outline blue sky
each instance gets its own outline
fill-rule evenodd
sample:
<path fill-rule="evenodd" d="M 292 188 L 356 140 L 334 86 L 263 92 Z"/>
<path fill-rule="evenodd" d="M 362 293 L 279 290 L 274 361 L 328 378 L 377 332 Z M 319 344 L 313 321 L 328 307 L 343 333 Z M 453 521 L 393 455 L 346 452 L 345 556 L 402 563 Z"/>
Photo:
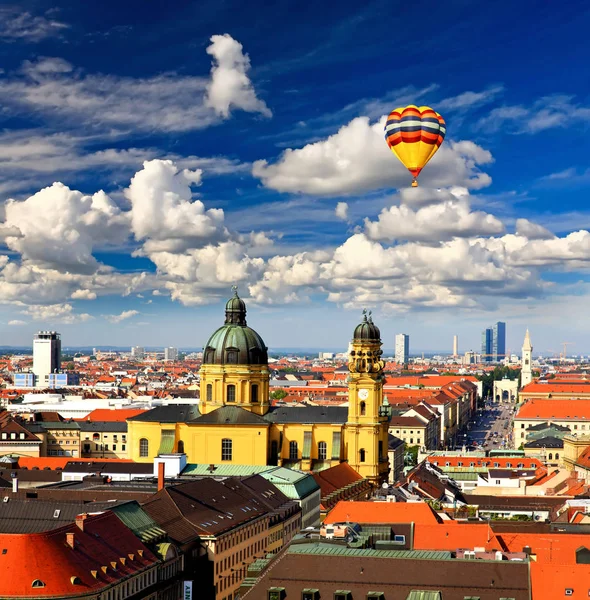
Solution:
<path fill-rule="evenodd" d="M 250 322 L 271 346 L 345 347 L 363 306 L 371 307 L 389 348 L 396 332 L 409 332 L 415 350 L 451 350 L 452 334 L 459 334 L 461 351 L 478 348 L 480 329 L 501 318 L 508 323 L 508 347 L 517 350 L 528 325 L 537 351 L 559 351 L 561 341 L 571 341 L 570 353 L 589 352 L 587 318 L 590 213 L 587 209 L 590 107 L 586 44 L 590 10 L 584 3 L 569 3 L 567 12 L 555 4 L 453 1 L 442 3 L 350 2 L 318 3 L 160 2 L 35 2 L 1 5 L 0 18 L 0 332 L 4 344 L 27 344 L 36 329 L 57 328 L 68 345 L 161 345 L 200 346 L 222 319 L 222 306 L 235 282 L 248 303 Z M 382 137 L 383 117 L 395 107 L 411 103 L 431 105 L 447 119 L 447 138 L 421 176 L 418 190 L 408 189 L 411 178 L 388 149 Z"/>

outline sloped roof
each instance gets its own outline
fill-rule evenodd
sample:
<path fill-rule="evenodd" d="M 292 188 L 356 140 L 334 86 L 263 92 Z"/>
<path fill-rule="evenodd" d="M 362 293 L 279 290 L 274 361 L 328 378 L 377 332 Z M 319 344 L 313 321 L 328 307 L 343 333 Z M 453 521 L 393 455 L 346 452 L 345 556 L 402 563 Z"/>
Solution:
<path fill-rule="evenodd" d="M 348 416 L 348 408 L 339 406 L 305 406 L 303 407 L 272 407 L 268 413 L 264 416 L 265 420 L 275 423 L 299 423 L 303 424 L 320 423 L 325 423 L 342 424 L 346 423 Z"/>
<path fill-rule="evenodd" d="M 590 400 L 576 400 L 565 402 L 562 400 L 537 399 L 527 401 L 521 406 L 514 419 L 535 419 L 540 418 L 546 420 L 551 419 L 570 420 L 585 420 L 590 419 Z"/>
<path fill-rule="evenodd" d="M 190 422 L 199 425 L 256 425 L 269 426 L 269 423 L 263 418 L 255 414 L 250 411 L 238 406 L 223 406 L 211 412 L 200 416 Z"/>
<path fill-rule="evenodd" d="M 539 448 L 563 448 L 564 444 L 563 439 L 558 438 L 553 436 L 549 436 L 533 440 L 524 444 L 524 449 Z"/>
<path fill-rule="evenodd" d="M 77 419 L 80 421 L 120 422 L 125 421 L 148 411 L 145 409 L 95 409 L 88 414 L 84 419 Z"/>
<path fill-rule="evenodd" d="M 325 523 L 344 522 L 348 521 L 362 524 L 391 523 L 406 523 L 429 524 L 434 525 L 439 522 L 439 518 L 430 506 L 424 502 L 409 503 L 365 502 L 352 502 L 342 501 L 326 516 Z"/>
<path fill-rule="evenodd" d="M 41 596 L 60 597 L 76 597 L 98 591 L 124 580 L 158 562 L 156 557 L 111 511 L 95 515 L 87 515 L 83 530 L 72 524 L 44 533 L 16 534 L 0 534 L 0 548 L 5 549 L 1 556 L 3 578 L 2 595 L 13 597 L 37 597 Z M 65 542 L 67 533 L 74 533 L 74 549 Z M 32 587 L 33 580 L 39 580 L 45 584 L 41 591 Z M 100 574 L 96 579 L 90 571 L 96 571 Z M 79 584 L 72 583 L 74 577 L 78 578 Z M 111 563 L 116 564 L 116 569 L 112 568 Z"/>
<path fill-rule="evenodd" d="M 193 420 L 200 416 L 198 405 L 176 404 L 168 404 L 170 405 L 160 406 L 138 415 L 128 418 L 127 421 L 152 422 L 169 423 L 188 422 Z"/>

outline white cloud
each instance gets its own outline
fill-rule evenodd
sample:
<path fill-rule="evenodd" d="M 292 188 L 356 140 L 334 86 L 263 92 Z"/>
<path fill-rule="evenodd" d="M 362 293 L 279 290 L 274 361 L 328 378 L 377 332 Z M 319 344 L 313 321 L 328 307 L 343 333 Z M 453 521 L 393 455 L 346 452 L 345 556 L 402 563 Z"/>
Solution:
<path fill-rule="evenodd" d="M 10 320 L 8 323 L 9 326 L 20 326 L 28 324 L 25 321 L 17 319 L 13 319 L 15 320 Z"/>
<path fill-rule="evenodd" d="M 19 231 L 18 235 L 6 237 L 6 243 L 9 248 L 20 253 L 23 258 L 35 264 L 64 271 L 87 273 L 95 272 L 99 265 L 92 253 L 97 244 L 102 246 L 124 241 L 128 234 L 127 217 L 102 190 L 89 197 L 60 183 L 55 184 L 40 191 L 23 201 L 9 200 L 5 207 L 5 221 L 1 227 Z"/>
<path fill-rule="evenodd" d="M 145 240 L 144 251 L 148 255 L 154 252 L 174 252 L 196 245 L 201 246 L 212 240 L 226 238 L 223 209 L 206 209 L 202 201 L 198 200 L 192 201 L 191 185 L 200 185 L 202 171 L 179 170 L 177 166 L 171 161 L 154 160 L 144 163 L 143 168 L 132 178 L 131 183 L 125 194 L 131 203 L 131 228 L 137 240 Z"/>
<path fill-rule="evenodd" d="M 491 102 L 497 98 L 504 90 L 503 85 L 497 85 L 488 88 L 480 92 L 467 91 L 453 97 L 446 98 L 436 103 L 436 109 L 439 113 L 446 110 L 465 110 Z"/>
<path fill-rule="evenodd" d="M 430 244 L 434 244 L 457 237 L 469 238 L 479 236 L 503 234 L 504 228 L 502 222 L 492 215 L 479 211 L 472 212 L 468 198 L 464 195 L 456 196 L 451 193 L 437 194 L 447 198 L 435 204 L 431 203 L 415 211 L 405 204 L 383 209 L 376 221 L 365 220 L 365 227 L 367 234 L 371 239 L 391 242 L 395 240 L 422 241 Z M 429 196 L 433 197 L 437 195 L 434 189 Z M 428 193 L 422 192 L 424 198 Z"/>
<path fill-rule="evenodd" d="M 579 127 L 581 123 L 590 121 L 590 108 L 574 102 L 574 96 L 558 95 L 551 95 L 539 99 L 529 107 L 521 105 L 504 106 L 493 109 L 488 116 L 481 119 L 477 124 L 477 128 L 491 132 L 502 130 L 514 134 L 533 134 L 550 129 L 572 126 Z"/>
<path fill-rule="evenodd" d="M 126 310 L 117 315 L 105 315 L 105 318 L 112 323 L 117 324 L 129 319 L 140 314 L 140 312 L 136 310 Z"/>
<path fill-rule="evenodd" d="M 535 239 L 552 239 L 556 236 L 550 231 L 541 225 L 532 222 L 527 219 L 521 218 L 516 220 L 516 232 L 517 234 L 525 237 L 530 240 Z"/>
<path fill-rule="evenodd" d="M 248 112 L 258 112 L 268 117 L 272 116 L 271 112 L 263 101 L 257 98 L 255 90 L 247 74 L 250 68 L 250 60 L 243 52 L 243 46 L 228 34 L 211 36 L 211 44 L 206 51 L 213 57 L 214 61 L 211 71 L 211 79 L 207 86 L 205 105 L 214 109 L 217 114 L 225 118 L 229 116 L 232 106 Z"/>
<path fill-rule="evenodd" d="M 71 299 L 76 300 L 95 300 L 97 297 L 97 293 L 86 289 L 80 289 L 73 292 L 70 296 Z"/>
<path fill-rule="evenodd" d="M 249 68 L 249 59 L 243 54 L 241 44 L 226 34 L 222 36 L 214 36 L 208 50 L 214 60 L 211 77 L 181 76 L 175 73 L 166 73 L 140 78 L 85 73 L 60 58 L 44 57 L 35 62 L 25 62 L 20 74 L 6 76 L 0 80 L 0 98 L 7 112 L 10 107 L 13 112 L 27 114 L 33 111 L 71 123 L 85 125 L 90 128 L 98 124 L 102 134 L 108 127 L 120 132 L 131 130 L 152 132 L 178 132 L 202 129 L 229 117 L 232 108 L 270 116 L 270 110 L 256 96 L 252 83 L 246 74 Z"/>
<path fill-rule="evenodd" d="M 59 36 L 68 25 L 51 17 L 49 12 L 44 15 L 34 15 L 27 11 L 17 8 L 6 7 L 0 9 L 0 40 L 5 41 L 14 41 L 18 40 L 35 43 L 47 38 Z"/>
<path fill-rule="evenodd" d="M 385 117 L 372 124 L 367 117 L 360 117 L 353 120 L 327 139 L 307 145 L 302 148 L 286 150 L 273 165 L 262 159 L 253 163 L 252 174 L 261 179 L 266 187 L 282 192 L 301 193 L 330 196 L 335 196 L 366 192 L 384 188 L 407 187 L 413 178 L 387 147 L 383 134 Z M 439 150 L 420 177 L 420 181 L 426 185 L 433 182 L 442 187 L 456 185 L 474 189 L 485 187 L 491 183 L 491 177 L 479 170 L 479 165 L 489 164 L 493 160 L 491 154 L 473 142 L 467 141 L 453 142 L 447 141 Z"/>
<path fill-rule="evenodd" d="M 345 202 L 338 202 L 336 207 L 335 212 L 336 217 L 344 221 L 348 221 L 348 204 Z"/>
<path fill-rule="evenodd" d="M 32 305 L 28 306 L 23 310 L 23 314 L 28 314 L 34 321 L 42 321 L 49 324 L 54 323 L 72 324 L 91 320 L 93 317 L 89 314 L 85 313 L 75 314 L 73 307 L 69 304 L 55 304 L 51 305 Z"/>

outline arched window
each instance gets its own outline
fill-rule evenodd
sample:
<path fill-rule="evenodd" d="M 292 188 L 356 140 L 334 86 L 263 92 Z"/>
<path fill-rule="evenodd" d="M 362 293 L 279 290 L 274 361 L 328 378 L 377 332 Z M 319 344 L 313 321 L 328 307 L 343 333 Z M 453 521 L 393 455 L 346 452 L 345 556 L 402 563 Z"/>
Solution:
<path fill-rule="evenodd" d="M 229 364 L 237 364 L 238 360 L 238 351 L 234 349 L 229 349 L 228 351 L 227 349 L 227 354 L 226 363 Z"/>
<path fill-rule="evenodd" d="M 215 354 L 215 350 L 212 348 L 207 348 L 205 352 L 204 361 L 204 363 L 209 364 L 213 363 L 214 362 Z"/>
<path fill-rule="evenodd" d="M 233 452 L 233 444 L 231 439 L 222 439 L 221 460 L 224 461 L 231 461 Z"/>
<path fill-rule="evenodd" d="M 236 401 L 236 386 L 232 384 L 231 384 L 227 386 L 227 397 L 226 399 L 228 403 L 230 402 L 232 403 Z"/>
<path fill-rule="evenodd" d="M 549 453 L 548 458 L 550 460 L 554 459 L 553 458 L 553 454 L 551 453 Z"/>
<path fill-rule="evenodd" d="M 327 443 L 322 441 L 321 440 L 318 444 L 318 459 L 321 460 L 327 460 Z"/>
<path fill-rule="evenodd" d="M 360 414 L 361 416 L 365 416 L 366 414 L 366 404 L 363 400 L 360 404 Z"/>
<path fill-rule="evenodd" d="M 279 456 L 278 449 L 278 443 L 275 439 L 271 441 L 270 463 L 272 465 L 277 465 Z"/>
<path fill-rule="evenodd" d="M 556 453 L 555 455 L 555 459 L 558 460 L 559 458 L 559 453 Z"/>
<path fill-rule="evenodd" d="M 363 447 L 361 450 L 360 448 L 359 454 L 360 462 L 363 463 L 365 462 L 366 454 L 365 450 Z"/>
<path fill-rule="evenodd" d="M 251 402 L 253 403 L 257 403 L 258 401 L 258 385 L 254 383 L 251 387 Z"/>
<path fill-rule="evenodd" d="M 46 584 L 42 581 L 37 579 L 32 582 L 32 587 L 34 588 L 38 588 L 45 587 Z"/>
<path fill-rule="evenodd" d="M 177 453 L 181 453 L 181 454 L 185 452 L 184 445 L 184 441 L 180 440 L 179 439 L 177 446 Z"/>
<path fill-rule="evenodd" d="M 211 402 L 212 400 L 212 384 L 207 384 L 206 389 L 206 400 L 207 402 Z"/>
<path fill-rule="evenodd" d="M 145 438 L 141 438 L 139 442 L 139 456 L 142 457 L 148 457 L 149 455 L 149 443 L 147 439 Z"/>
<path fill-rule="evenodd" d="M 298 460 L 298 446 L 297 441 L 291 441 L 289 444 L 289 459 L 292 460 Z"/>

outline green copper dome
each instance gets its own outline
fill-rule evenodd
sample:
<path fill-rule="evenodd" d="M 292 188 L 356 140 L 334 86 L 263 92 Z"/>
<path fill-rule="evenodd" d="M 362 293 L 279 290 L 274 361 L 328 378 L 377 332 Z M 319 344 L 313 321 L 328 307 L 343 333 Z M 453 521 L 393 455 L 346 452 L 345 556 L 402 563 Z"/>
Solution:
<path fill-rule="evenodd" d="M 237 295 L 237 288 L 233 287 L 234 295 L 227 302 L 225 312 L 225 324 L 213 333 L 204 348 L 203 364 L 214 364 L 223 365 L 227 364 L 260 365 L 268 365 L 267 347 L 258 333 L 246 325 L 246 307 L 244 301 Z"/>
<path fill-rule="evenodd" d="M 373 341 L 381 341 L 381 336 L 379 328 L 373 323 L 371 313 L 369 312 L 367 317 L 367 311 L 363 309 L 363 321 L 355 328 L 353 338 L 354 340 Z"/>

